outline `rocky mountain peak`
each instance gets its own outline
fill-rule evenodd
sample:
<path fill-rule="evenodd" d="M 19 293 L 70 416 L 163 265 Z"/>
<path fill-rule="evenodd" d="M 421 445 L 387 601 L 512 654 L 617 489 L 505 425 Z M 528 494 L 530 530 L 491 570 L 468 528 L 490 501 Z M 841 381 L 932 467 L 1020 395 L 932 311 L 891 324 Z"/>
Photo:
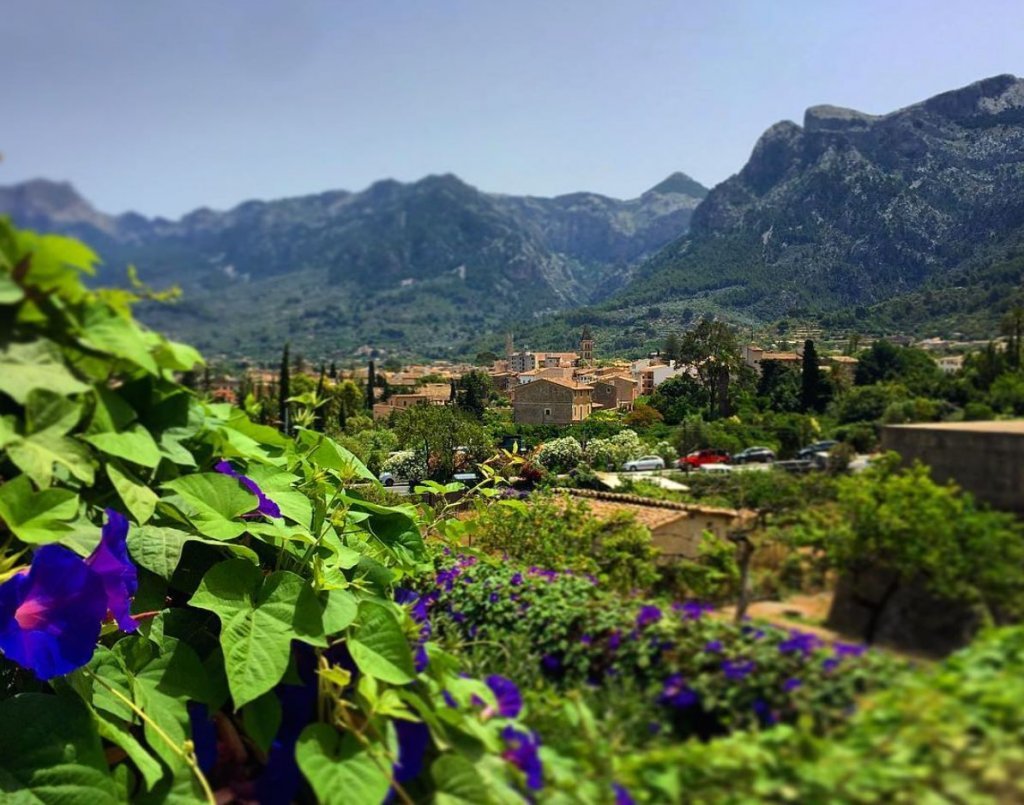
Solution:
<path fill-rule="evenodd" d="M 678 194 L 688 196 L 692 198 L 702 199 L 708 194 L 708 189 L 681 171 L 676 171 L 647 191 L 644 195 L 651 194 Z"/>

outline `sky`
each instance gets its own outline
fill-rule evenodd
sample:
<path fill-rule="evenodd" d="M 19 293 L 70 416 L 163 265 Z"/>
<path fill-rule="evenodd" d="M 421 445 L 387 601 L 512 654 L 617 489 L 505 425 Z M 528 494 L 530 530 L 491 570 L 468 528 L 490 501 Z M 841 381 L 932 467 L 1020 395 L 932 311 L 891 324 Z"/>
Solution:
<path fill-rule="evenodd" d="M 1019 0 L 675 0 L 87 0 L 0 0 L 0 185 L 38 177 L 68 181 L 105 213 L 136 212 L 174 217 L 201 206 L 224 209 L 251 198 L 270 199 L 337 189 L 359 190 L 384 177 L 407 181 L 450 171 L 484 191 L 545 196 L 584 190 L 631 199 L 678 169 L 710 187 L 741 169 L 760 133 L 782 118 L 800 122 L 807 106 L 825 103 L 881 114 L 1000 72 L 1024 75 L 1024 3 Z"/>

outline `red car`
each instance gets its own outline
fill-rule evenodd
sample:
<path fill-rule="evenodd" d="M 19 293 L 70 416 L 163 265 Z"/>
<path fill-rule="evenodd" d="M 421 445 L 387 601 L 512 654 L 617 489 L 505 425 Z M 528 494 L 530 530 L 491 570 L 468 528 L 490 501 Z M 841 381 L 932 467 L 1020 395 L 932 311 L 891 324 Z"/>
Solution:
<path fill-rule="evenodd" d="M 730 460 L 730 455 L 726 450 L 711 448 L 691 452 L 678 460 L 677 465 L 680 469 L 689 470 L 708 464 L 715 464 L 728 463 Z"/>

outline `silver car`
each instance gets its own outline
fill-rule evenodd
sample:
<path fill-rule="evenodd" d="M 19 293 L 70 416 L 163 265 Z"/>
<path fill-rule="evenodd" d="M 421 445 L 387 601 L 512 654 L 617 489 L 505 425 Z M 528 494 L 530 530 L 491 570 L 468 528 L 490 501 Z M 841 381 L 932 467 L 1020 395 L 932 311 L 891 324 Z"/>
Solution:
<path fill-rule="evenodd" d="M 661 457 L 650 455 L 641 457 L 626 462 L 623 466 L 624 471 L 640 471 L 661 470 L 665 469 L 665 462 Z"/>

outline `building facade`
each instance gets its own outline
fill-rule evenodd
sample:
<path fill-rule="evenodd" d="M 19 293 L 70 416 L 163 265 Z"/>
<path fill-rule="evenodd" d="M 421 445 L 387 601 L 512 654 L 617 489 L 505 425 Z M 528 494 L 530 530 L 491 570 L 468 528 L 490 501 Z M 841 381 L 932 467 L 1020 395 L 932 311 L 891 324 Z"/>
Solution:
<path fill-rule="evenodd" d="M 515 422 L 523 424 L 545 424 L 566 425 L 581 421 L 589 416 L 592 410 L 592 387 L 565 380 L 546 378 L 540 378 L 531 382 L 517 386 L 512 391 L 512 403 Z"/>

